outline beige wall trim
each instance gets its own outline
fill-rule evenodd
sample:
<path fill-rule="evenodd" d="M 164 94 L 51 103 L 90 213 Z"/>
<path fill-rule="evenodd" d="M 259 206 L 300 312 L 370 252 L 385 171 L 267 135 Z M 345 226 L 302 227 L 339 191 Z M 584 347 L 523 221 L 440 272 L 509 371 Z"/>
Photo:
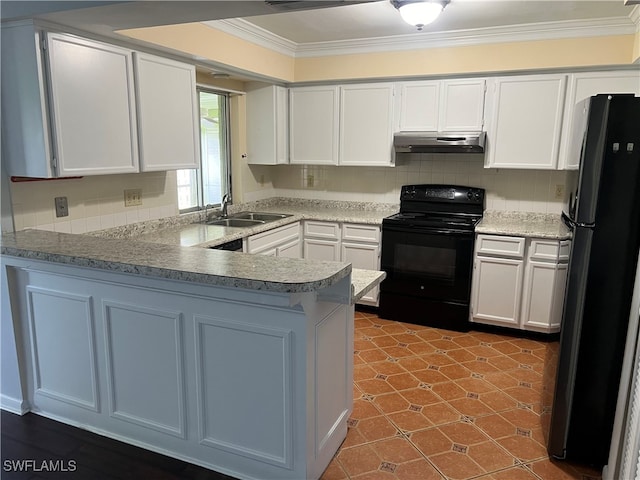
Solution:
<path fill-rule="evenodd" d="M 614 68 L 618 65 L 630 65 L 633 61 L 635 34 L 606 37 L 598 37 L 466 46 L 422 50 L 387 52 L 295 59 L 295 82 L 329 81 L 333 80 L 411 77 L 446 75 L 478 75 L 490 72 L 521 72 L 535 70 L 594 68 L 605 67 Z"/>

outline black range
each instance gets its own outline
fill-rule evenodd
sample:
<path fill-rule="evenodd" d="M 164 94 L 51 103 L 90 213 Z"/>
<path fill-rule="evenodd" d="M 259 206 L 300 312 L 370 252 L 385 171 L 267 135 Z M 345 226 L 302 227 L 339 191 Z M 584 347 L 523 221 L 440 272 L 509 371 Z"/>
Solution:
<path fill-rule="evenodd" d="M 404 185 L 401 190 L 399 213 L 383 219 L 381 267 L 388 275 L 381 285 L 379 314 L 383 318 L 461 331 L 469 330 L 469 309 L 475 232 L 475 227 L 482 218 L 486 194 L 483 189 L 463 186 L 422 184 L 418 185 Z"/>

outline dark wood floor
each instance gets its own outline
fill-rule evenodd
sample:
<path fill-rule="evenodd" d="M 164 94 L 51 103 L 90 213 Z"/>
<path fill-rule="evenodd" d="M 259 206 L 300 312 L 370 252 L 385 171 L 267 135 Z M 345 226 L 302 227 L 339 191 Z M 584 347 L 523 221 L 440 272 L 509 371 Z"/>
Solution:
<path fill-rule="evenodd" d="M 202 480 L 234 480 L 228 476 L 98 435 L 30 413 L 20 417 L 2 410 L 0 419 L 1 435 L 0 455 L 2 460 L 0 474 L 2 480 L 24 479 L 33 480 L 53 479 L 76 480 L 112 480 L 116 479 L 139 480 L 174 480 L 179 479 Z M 33 460 L 38 470 L 30 467 L 28 472 L 13 472 L 20 460 Z M 68 471 L 46 472 L 47 465 L 59 469 L 64 468 Z M 47 462 L 43 469 L 43 461 Z"/>

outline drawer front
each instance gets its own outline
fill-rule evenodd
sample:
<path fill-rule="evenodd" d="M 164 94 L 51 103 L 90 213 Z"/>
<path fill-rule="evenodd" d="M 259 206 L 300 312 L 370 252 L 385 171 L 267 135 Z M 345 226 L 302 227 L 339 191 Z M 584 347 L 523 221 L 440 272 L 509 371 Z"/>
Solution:
<path fill-rule="evenodd" d="M 334 240 L 338 240 L 340 237 L 340 231 L 339 224 L 334 222 L 304 221 L 304 237 L 310 237 L 321 238 Z"/>
<path fill-rule="evenodd" d="M 273 248 L 291 240 L 300 238 L 300 225 L 298 221 L 297 223 L 280 227 L 258 234 L 252 236 L 247 239 L 247 253 L 254 253 L 272 248 Z"/>
<path fill-rule="evenodd" d="M 560 262 L 568 262 L 569 260 L 571 248 L 571 241 L 569 240 L 565 240 L 560 242 L 559 253 L 558 258 Z"/>
<path fill-rule="evenodd" d="M 560 241 L 554 240 L 532 240 L 529 249 L 528 257 L 532 260 L 559 262 L 567 262 L 570 254 L 570 246 L 571 244 L 569 240 Z"/>
<path fill-rule="evenodd" d="M 380 239 L 380 227 L 374 225 L 354 224 L 344 223 L 342 229 L 342 239 L 348 241 L 364 242 L 379 243 Z"/>
<path fill-rule="evenodd" d="M 529 249 L 529 259 L 533 260 L 550 261 L 556 262 L 559 254 L 559 242 L 552 240 L 532 240 Z"/>
<path fill-rule="evenodd" d="M 477 236 L 476 250 L 478 255 L 503 256 L 517 258 L 524 258 L 525 238 L 521 237 L 516 237 L 493 235 L 488 235 L 481 234 Z"/>

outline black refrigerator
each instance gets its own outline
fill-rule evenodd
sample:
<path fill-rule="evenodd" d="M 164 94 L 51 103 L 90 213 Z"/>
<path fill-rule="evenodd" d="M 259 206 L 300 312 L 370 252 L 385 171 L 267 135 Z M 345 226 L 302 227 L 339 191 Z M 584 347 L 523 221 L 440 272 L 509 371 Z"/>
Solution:
<path fill-rule="evenodd" d="M 575 200 L 570 201 L 568 214 L 563 213 L 563 217 L 573 234 L 560 341 L 559 359 L 548 444 L 548 451 L 553 457 L 601 467 L 607 462 L 612 432 L 640 244 L 640 98 L 629 95 L 596 95 L 585 101 L 587 119 Z"/>

